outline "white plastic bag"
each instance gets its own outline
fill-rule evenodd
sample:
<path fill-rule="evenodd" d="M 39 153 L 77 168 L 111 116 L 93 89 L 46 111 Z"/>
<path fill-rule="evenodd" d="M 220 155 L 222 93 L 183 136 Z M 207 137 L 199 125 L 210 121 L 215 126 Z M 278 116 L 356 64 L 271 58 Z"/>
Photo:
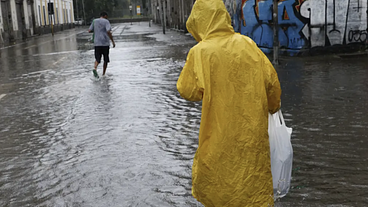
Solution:
<path fill-rule="evenodd" d="M 268 129 L 270 146 L 271 158 L 271 168 L 273 180 L 274 197 L 275 199 L 284 197 L 288 192 L 290 188 L 291 177 L 293 156 L 293 151 L 291 141 L 292 128 L 288 128 L 285 123 L 281 110 L 273 115 L 269 114 L 269 124 Z"/>

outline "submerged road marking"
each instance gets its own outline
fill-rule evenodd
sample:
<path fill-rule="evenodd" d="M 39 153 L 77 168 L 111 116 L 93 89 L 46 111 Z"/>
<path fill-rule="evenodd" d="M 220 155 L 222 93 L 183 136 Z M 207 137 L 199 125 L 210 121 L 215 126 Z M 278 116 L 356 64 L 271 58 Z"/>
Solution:
<path fill-rule="evenodd" d="M 29 49 L 33 47 L 36 47 L 38 45 L 32 45 L 23 49 Z"/>
<path fill-rule="evenodd" d="M 32 55 L 35 57 L 40 56 L 46 56 L 59 55 L 64 54 L 77 53 L 80 51 L 78 50 L 72 50 L 70 51 L 57 52 L 47 53 L 36 54 Z"/>
<path fill-rule="evenodd" d="M 127 27 L 127 25 L 125 25 L 120 34 L 120 35 L 123 34 L 123 33 Z"/>
<path fill-rule="evenodd" d="M 0 94 L 0 100 L 6 96 L 6 94 Z"/>
<path fill-rule="evenodd" d="M 118 27 L 119 29 L 119 26 L 118 26 L 116 26 L 112 28 L 113 33 Z"/>
<path fill-rule="evenodd" d="M 57 61 L 52 64 L 55 65 L 62 61 L 63 60 L 67 58 L 65 57 L 62 58 Z"/>

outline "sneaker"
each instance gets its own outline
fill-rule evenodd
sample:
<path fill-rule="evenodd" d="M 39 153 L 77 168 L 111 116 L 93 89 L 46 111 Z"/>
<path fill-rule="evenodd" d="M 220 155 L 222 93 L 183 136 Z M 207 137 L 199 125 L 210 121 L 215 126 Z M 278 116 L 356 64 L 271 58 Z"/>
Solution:
<path fill-rule="evenodd" d="M 94 77 L 98 79 L 99 77 L 99 76 L 96 70 L 93 70 Z"/>

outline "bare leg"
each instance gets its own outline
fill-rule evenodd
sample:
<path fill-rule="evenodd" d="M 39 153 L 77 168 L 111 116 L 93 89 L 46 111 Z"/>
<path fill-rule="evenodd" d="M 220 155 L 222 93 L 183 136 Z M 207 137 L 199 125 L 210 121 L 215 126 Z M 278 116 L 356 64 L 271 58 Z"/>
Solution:
<path fill-rule="evenodd" d="M 94 68 L 96 71 L 99 64 L 96 60 L 95 62 Z"/>
<path fill-rule="evenodd" d="M 97 71 L 97 68 L 99 64 L 96 60 L 95 63 L 93 72 L 95 77 L 95 78 L 99 78 Z"/>
<path fill-rule="evenodd" d="M 104 62 L 103 69 L 103 77 L 105 75 L 108 64 L 108 62 Z"/>

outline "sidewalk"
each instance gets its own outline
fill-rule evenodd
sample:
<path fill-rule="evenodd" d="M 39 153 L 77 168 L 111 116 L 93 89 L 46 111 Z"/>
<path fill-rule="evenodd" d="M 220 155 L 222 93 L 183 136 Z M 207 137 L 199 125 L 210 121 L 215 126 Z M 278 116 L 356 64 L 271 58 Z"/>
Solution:
<path fill-rule="evenodd" d="M 16 47 L 23 45 L 27 46 L 26 47 L 31 45 L 36 44 L 42 43 L 48 41 L 53 41 L 62 39 L 75 35 L 85 32 L 88 30 L 88 27 L 77 27 L 75 28 L 55 33 L 54 36 L 50 33 L 42 35 L 32 36 L 21 42 L 13 44 L 8 46 L 2 47 L 0 47 L 0 51 L 4 50 L 9 48 Z"/>

